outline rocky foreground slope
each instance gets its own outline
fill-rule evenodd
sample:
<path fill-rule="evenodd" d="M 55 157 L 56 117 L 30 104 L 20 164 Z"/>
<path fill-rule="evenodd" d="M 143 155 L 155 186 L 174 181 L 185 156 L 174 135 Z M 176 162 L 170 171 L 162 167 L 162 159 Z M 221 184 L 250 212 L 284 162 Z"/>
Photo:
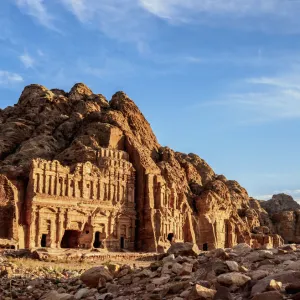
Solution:
<path fill-rule="evenodd" d="M 40 268 L 34 271 L 19 264 L 11 263 L 6 256 L 0 258 L 0 297 L 4 300 L 16 299 L 21 300 L 35 299 L 46 300 L 113 300 L 148 300 L 152 299 L 195 300 L 241 300 L 245 299 L 260 300 L 300 299 L 300 248 L 295 245 L 286 245 L 277 249 L 259 250 L 253 250 L 248 244 L 238 244 L 232 249 L 216 249 L 209 252 L 200 252 L 196 245 L 188 243 L 173 244 L 166 254 L 161 256 L 148 267 L 131 267 L 125 264 L 108 263 L 80 271 L 61 270 L 59 271 L 54 268 Z"/>
<path fill-rule="evenodd" d="M 36 230 L 30 241 L 41 245 L 59 244 L 60 240 L 52 240 L 62 235 L 60 227 L 55 234 L 51 228 L 65 224 L 65 230 L 75 229 L 68 222 L 73 215 L 67 216 L 65 221 L 59 221 L 59 209 L 52 209 L 56 215 L 49 210 L 37 216 L 27 203 L 32 200 L 38 179 L 29 179 L 32 170 L 33 160 L 39 158 L 49 162 L 57 161 L 61 164 L 72 168 L 79 163 L 91 162 L 96 167 L 102 149 L 126 152 L 136 172 L 134 200 L 137 214 L 136 222 L 132 226 L 127 222 L 123 227 L 104 229 L 101 233 L 105 239 L 108 230 L 117 230 L 111 234 L 114 241 L 120 238 L 130 239 L 128 232 L 135 228 L 135 249 L 147 251 L 164 251 L 168 248 L 167 234 L 172 233 L 176 234 L 177 240 L 196 243 L 201 249 L 208 249 L 232 247 L 236 244 L 245 242 L 253 247 L 282 245 L 282 239 L 276 233 L 281 232 L 273 223 L 258 201 L 249 198 L 246 190 L 235 181 L 227 180 L 225 176 L 216 174 L 205 161 L 196 155 L 179 153 L 159 144 L 149 124 L 133 101 L 123 92 L 116 93 L 109 102 L 100 94 L 94 94 L 85 84 L 77 84 L 68 92 L 56 89 L 51 90 L 39 85 L 26 86 L 17 104 L 0 111 L 0 181 L 0 229 L 0 238 L 17 240 L 17 247 L 26 246 L 26 236 Z M 93 230 L 93 222 L 88 223 L 93 216 L 83 211 L 76 211 L 76 218 L 86 218 L 76 220 L 76 230 L 82 231 L 85 222 Z M 49 222 L 38 226 L 34 230 L 29 226 L 36 218 Z M 53 188 L 52 184 L 45 181 L 45 190 L 51 194 Z M 116 216 L 116 227 L 122 221 Z M 67 182 L 56 180 L 63 187 Z M 99 208 L 99 214 L 108 214 Z M 18 241 L 25 237 L 23 244 Z M 92 193 L 91 198 L 97 197 Z M 64 198 L 61 203 L 66 203 Z"/>

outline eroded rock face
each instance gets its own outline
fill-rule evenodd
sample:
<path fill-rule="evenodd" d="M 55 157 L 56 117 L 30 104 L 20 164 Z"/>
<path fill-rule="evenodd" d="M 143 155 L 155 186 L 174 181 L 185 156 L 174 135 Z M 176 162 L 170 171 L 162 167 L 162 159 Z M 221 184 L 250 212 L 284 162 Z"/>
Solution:
<path fill-rule="evenodd" d="M 69 93 L 55 89 L 51 90 L 39 85 L 30 85 L 25 88 L 17 104 L 0 111 L 0 171 L 1 175 L 0 190 L 12 189 L 10 199 L 5 192 L 0 194 L 0 213 L 10 210 L 16 212 L 7 219 L 9 231 L 0 231 L 0 238 L 10 241 L 15 240 L 16 247 L 81 247 L 85 248 L 100 247 L 117 250 L 123 249 L 153 251 L 164 251 L 171 245 L 167 239 L 169 233 L 174 233 L 176 241 L 195 243 L 202 250 L 231 247 L 239 243 L 246 243 L 254 247 L 280 245 L 283 241 L 269 227 L 267 216 L 263 217 L 259 203 L 251 203 L 247 191 L 235 181 L 227 180 L 225 176 L 215 174 L 206 162 L 195 154 L 185 154 L 176 152 L 169 148 L 160 146 L 149 124 L 133 101 L 123 92 L 116 93 L 109 102 L 100 94 L 95 94 L 86 86 L 80 83 L 75 85 Z"/>
<path fill-rule="evenodd" d="M 271 200 L 265 201 L 260 201 L 260 205 L 267 211 L 269 215 L 273 225 L 273 232 L 277 233 L 283 237 L 286 243 L 300 243 L 300 206 L 291 196 L 284 194 L 279 194 L 273 196 Z"/>

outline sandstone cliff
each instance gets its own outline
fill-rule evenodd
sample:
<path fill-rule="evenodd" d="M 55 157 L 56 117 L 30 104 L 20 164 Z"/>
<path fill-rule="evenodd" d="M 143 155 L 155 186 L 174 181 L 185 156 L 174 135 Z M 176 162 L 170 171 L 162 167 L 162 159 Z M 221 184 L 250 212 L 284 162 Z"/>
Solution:
<path fill-rule="evenodd" d="M 282 193 L 281 194 L 273 195 L 272 199 L 267 201 L 260 201 L 260 203 L 261 207 L 265 209 L 270 215 L 281 212 L 286 211 L 291 211 L 298 210 L 300 209 L 300 205 L 289 195 Z"/>
<path fill-rule="evenodd" d="M 33 160 L 39 158 L 49 161 L 58 161 L 63 165 L 72 167 L 79 163 L 90 162 L 96 166 L 100 150 L 105 148 L 127 152 L 136 172 L 135 201 L 137 214 L 136 229 L 136 248 L 140 250 L 155 251 L 168 248 L 167 234 L 175 231 L 179 240 L 196 242 L 201 249 L 224 247 L 231 247 L 235 244 L 245 242 L 254 246 L 269 244 L 279 245 L 282 241 L 277 235 L 269 235 L 269 231 L 260 227 L 271 225 L 267 216 L 263 217 L 262 210 L 258 202 L 251 202 L 246 190 L 235 181 L 227 180 L 225 176 L 215 174 L 208 164 L 197 155 L 180 153 L 159 144 L 149 124 L 133 101 L 123 92 L 116 93 L 109 102 L 100 94 L 95 94 L 84 84 L 78 83 L 68 93 L 57 89 L 50 90 L 40 85 L 26 86 L 17 104 L 0 111 L 0 172 L 18 189 L 18 195 L 15 200 L 21 212 L 16 225 L 23 228 L 21 235 L 26 235 L 26 216 L 22 215 L 25 210 L 27 198 L 28 182 Z"/>
<path fill-rule="evenodd" d="M 281 235 L 284 239 L 286 243 L 300 243 L 300 206 L 291 196 L 284 194 L 279 194 L 277 195 L 273 195 L 272 199 L 267 201 L 260 201 L 260 205 L 267 211 L 273 224 L 273 231 Z"/>

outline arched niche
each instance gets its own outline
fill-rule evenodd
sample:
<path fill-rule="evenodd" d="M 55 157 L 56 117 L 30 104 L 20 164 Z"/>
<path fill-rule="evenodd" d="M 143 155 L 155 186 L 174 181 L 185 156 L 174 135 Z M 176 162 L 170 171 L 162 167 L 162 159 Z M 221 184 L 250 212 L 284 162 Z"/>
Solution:
<path fill-rule="evenodd" d="M 19 216 L 18 208 L 16 204 L 18 200 L 18 192 L 16 187 L 4 176 L 0 174 L 0 238 L 5 239 L 13 239 L 18 240 L 18 234 L 17 227 Z"/>

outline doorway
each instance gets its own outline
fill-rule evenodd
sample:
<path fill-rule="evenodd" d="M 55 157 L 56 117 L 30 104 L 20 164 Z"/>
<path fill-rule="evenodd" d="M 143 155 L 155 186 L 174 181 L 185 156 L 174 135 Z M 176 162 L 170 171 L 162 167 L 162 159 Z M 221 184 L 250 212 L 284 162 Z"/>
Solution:
<path fill-rule="evenodd" d="M 95 233 L 95 237 L 93 247 L 95 248 L 99 248 L 101 247 L 100 232 L 98 231 Z"/>
<path fill-rule="evenodd" d="M 41 243 L 41 247 L 44 247 L 42 248 L 47 247 L 47 234 L 42 234 Z"/>
<path fill-rule="evenodd" d="M 79 246 L 79 238 L 81 233 L 80 231 L 72 230 L 65 230 L 65 232 L 61 242 L 61 248 L 78 248 Z"/>
<path fill-rule="evenodd" d="M 203 251 L 208 251 L 208 243 L 204 243 L 203 246 Z"/>
<path fill-rule="evenodd" d="M 120 239 L 120 248 L 123 249 L 125 248 L 125 239 L 126 238 L 122 237 Z"/>

